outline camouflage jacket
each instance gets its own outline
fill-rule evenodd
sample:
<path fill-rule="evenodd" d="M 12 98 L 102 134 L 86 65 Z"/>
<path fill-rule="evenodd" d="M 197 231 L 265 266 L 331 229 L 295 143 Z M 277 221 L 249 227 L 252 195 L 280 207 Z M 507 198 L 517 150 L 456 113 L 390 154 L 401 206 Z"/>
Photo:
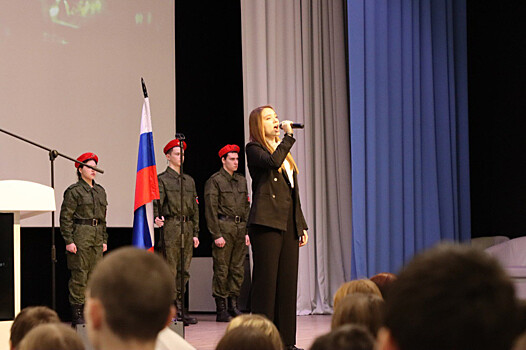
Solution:
<path fill-rule="evenodd" d="M 206 182 L 204 195 L 205 205 L 205 215 L 208 228 L 214 240 L 222 237 L 224 233 L 235 234 L 242 228 L 243 235 L 246 234 L 246 225 L 250 208 L 250 204 L 248 195 L 246 178 L 236 172 L 232 176 L 222 167 L 219 172 L 214 173 Z M 231 218 L 238 216 L 240 220 L 238 222 L 221 220 L 218 219 L 218 215 L 227 216 Z"/>
<path fill-rule="evenodd" d="M 103 187 L 93 181 L 93 187 L 89 186 L 83 179 L 68 187 L 65 191 L 60 213 L 60 229 L 66 245 L 74 243 L 78 246 L 97 246 L 107 242 L 108 237 L 106 229 L 107 196 Z M 80 219 L 86 222 L 91 220 L 92 224 L 83 224 L 75 223 Z"/>
<path fill-rule="evenodd" d="M 199 216 L 198 199 L 194 180 L 191 176 L 184 174 L 183 186 L 184 190 L 183 207 L 181 211 L 181 203 L 180 192 L 181 186 L 180 181 L 181 175 L 168 166 L 166 170 L 158 175 L 161 210 L 161 216 L 158 212 L 157 206 L 154 206 L 154 217 L 164 216 L 166 219 L 172 217 L 188 216 L 193 224 L 193 230 L 184 233 L 192 233 L 193 237 L 197 237 L 199 232 Z"/>

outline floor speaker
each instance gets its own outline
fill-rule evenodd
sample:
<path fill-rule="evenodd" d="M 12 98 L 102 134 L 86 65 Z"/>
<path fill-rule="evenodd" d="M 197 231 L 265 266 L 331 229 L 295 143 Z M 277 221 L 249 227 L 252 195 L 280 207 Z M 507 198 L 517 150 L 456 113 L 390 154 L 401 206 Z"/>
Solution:
<path fill-rule="evenodd" d="M 95 350 L 95 349 L 91 344 L 88 337 L 87 332 L 87 328 L 85 324 L 79 324 L 75 326 L 75 329 L 78 335 L 79 335 L 83 342 L 85 347 L 85 350 Z"/>
<path fill-rule="evenodd" d="M 183 322 L 179 322 L 173 321 L 169 323 L 168 328 L 179 335 L 179 336 L 184 337 L 183 334 Z"/>

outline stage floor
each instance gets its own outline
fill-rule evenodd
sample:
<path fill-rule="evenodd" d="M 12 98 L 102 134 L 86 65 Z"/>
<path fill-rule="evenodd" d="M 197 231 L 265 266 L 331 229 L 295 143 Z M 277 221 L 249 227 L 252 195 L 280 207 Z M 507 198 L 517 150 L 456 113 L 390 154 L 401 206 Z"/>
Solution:
<path fill-rule="evenodd" d="M 199 321 L 197 325 L 185 327 L 185 339 L 198 350 L 213 350 L 223 335 L 228 323 L 223 323 L 215 322 L 215 314 L 193 314 Z M 305 349 L 309 349 L 314 340 L 319 336 L 326 333 L 330 330 L 331 315 L 311 315 L 307 316 L 297 316 L 297 342 L 296 346 Z"/>

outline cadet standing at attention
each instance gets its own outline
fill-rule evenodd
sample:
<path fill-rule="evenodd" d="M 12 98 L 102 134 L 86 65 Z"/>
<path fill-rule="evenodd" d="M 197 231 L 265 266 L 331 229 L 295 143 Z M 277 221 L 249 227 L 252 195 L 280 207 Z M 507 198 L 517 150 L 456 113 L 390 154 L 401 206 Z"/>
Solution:
<path fill-rule="evenodd" d="M 181 184 L 180 180 L 181 158 L 180 142 L 177 138 L 167 144 L 163 150 L 168 161 L 168 166 L 166 170 L 158 175 L 161 213 L 158 213 L 157 206 L 154 206 L 155 223 L 160 227 L 164 225 L 164 237 L 167 261 L 174 276 L 175 280 L 174 302 L 177 309 L 177 319 L 186 325 L 197 323 L 197 319 L 189 316 L 185 311 L 185 318 L 182 320 L 182 297 L 185 293 L 180 291 L 181 231 L 181 221 L 184 226 L 185 243 L 184 248 L 184 285 L 186 286 L 190 276 L 189 269 L 193 253 L 193 247 L 197 248 L 199 244 L 198 234 L 199 230 L 199 217 L 198 200 L 194 181 L 192 177 L 186 174 L 183 175 L 184 201 L 182 211 L 180 194 Z M 183 152 L 187 146 L 183 140 Z"/>
<path fill-rule="evenodd" d="M 218 152 L 223 164 L 222 168 L 208 179 L 205 186 L 205 215 L 208 228 L 214 240 L 212 245 L 213 265 L 214 274 L 212 287 L 217 309 L 216 322 L 229 322 L 231 318 L 241 314 L 237 302 L 244 277 L 244 262 L 247 251 L 247 247 L 250 243 L 246 225 L 250 206 L 247 189 L 246 178 L 235 172 L 238 168 L 239 153 L 240 149 L 238 145 L 227 145 Z M 228 299 L 228 308 L 225 304 Z"/>
<path fill-rule="evenodd" d="M 72 310 L 72 325 L 84 324 L 83 310 L 85 301 L 85 292 L 88 280 L 97 262 L 102 259 L 103 252 L 107 250 L 106 214 L 107 208 L 107 197 L 104 188 L 95 182 L 96 171 L 79 163 L 76 163 L 78 181 L 66 189 L 60 212 L 60 229 L 66 245 L 67 265 L 71 273 L 69 284 L 69 300 Z M 77 158 L 78 162 L 83 162 L 92 166 L 96 166 L 99 158 L 93 153 L 85 153 Z"/>

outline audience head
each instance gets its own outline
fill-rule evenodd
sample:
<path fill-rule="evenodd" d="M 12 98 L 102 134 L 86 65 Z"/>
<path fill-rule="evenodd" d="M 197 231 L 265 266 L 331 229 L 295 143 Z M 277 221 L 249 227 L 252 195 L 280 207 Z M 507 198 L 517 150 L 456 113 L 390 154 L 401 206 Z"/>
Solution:
<path fill-rule="evenodd" d="M 335 309 L 332 317 L 331 328 L 333 330 L 345 324 L 357 324 L 362 325 L 367 328 L 372 335 L 375 336 L 382 324 L 384 303 L 383 299 L 373 294 L 354 293 L 346 296 L 340 301 Z"/>
<path fill-rule="evenodd" d="M 512 348 L 512 350 L 526 350 L 526 333 L 522 333 L 516 340 Z"/>
<path fill-rule="evenodd" d="M 415 257 L 398 276 L 386 296 L 385 327 L 380 330 L 378 335 L 379 349 L 396 349 L 403 350 L 424 349 L 428 350 L 449 349 L 453 350 L 470 349 L 509 349 L 518 332 L 518 306 L 511 281 L 495 260 L 483 252 L 465 246 L 447 244 L 436 247 Z"/>
<path fill-rule="evenodd" d="M 347 324 L 333 330 L 329 333 L 317 338 L 310 349 L 313 350 L 374 350 L 375 342 L 374 338 L 366 328 L 360 325 L 352 324 Z"/>
<path fill-rule="evenodd" d="M 353 280 L 342 284 L 336 292 L 334 296 L 334 308 L 336 308 L 339 301 L 349 294 L 356 293 L 373 294 L 378 296 L 382 299 L 382 295 L 379 289 L 374 282 L 368 279 L 360 279 L 358 280 Z"/>
<path fill-rule="evenodd" d="M 226 332 L 217 345 L 216 350 L 281 350 L 282 348 L 281 344 L 277 344 L 261 329 L 246 325 L 240 325 Z"/>
<path fill-rule="evenodd" d="M 127 247 L 118 249 L 106 256 L 96 267 L 88 283 L 85 311 L 89 337 L 95 347 L 105 347 L 100 345 L 110 338 L 117 339 L 122 342 L 149 343 L 155 342 L 157 335 L 167 324 L 171 319 L 175 311 L 172 304 L 174 287 L 174 282 L 168 266 L 159 255 L 136 248 Z"/>
<path fill-rule="evenodd" d="M 227 333 L 241 326 L 256 329 L 264 333 L 266 337 L 270 339 L 273 344 L 273 349 L 282 349 L 283 345 L 279 332 L 274 324 L 269 320 L 265 316 L 257 314 L 245 314 L 236 317 L 231 321 L 227 327 L 226 332 Z"/>
<path fill-rule="evenodd" d="M 40 324 L 29 332 L 20 343 L 19 350 L 84 350 L 85 348 L 81 339 L 73 329 L 65 324 L 57 323 Z"/>
<path fill-rule="evenodd" d="M 379 273 L 374 276 L 373 276 L 369 279 L 374 282 L 377 286 L 384 297 L 389 287 L 396 279 L 396 275 L 392 273 L 388 273 L 384 272 L 385 273 Z"/>
<path fill-rule="evenodd" d="M 29 331 L 40 324 L 49 323 L 60 323 L 60 319 L 55 311 L 45 306 L 33 306 L 22 309 L 15 319 L 11 327 L 10 336 L 10 341 L 11 349 L 17 348 L 20 342 Z"/>

